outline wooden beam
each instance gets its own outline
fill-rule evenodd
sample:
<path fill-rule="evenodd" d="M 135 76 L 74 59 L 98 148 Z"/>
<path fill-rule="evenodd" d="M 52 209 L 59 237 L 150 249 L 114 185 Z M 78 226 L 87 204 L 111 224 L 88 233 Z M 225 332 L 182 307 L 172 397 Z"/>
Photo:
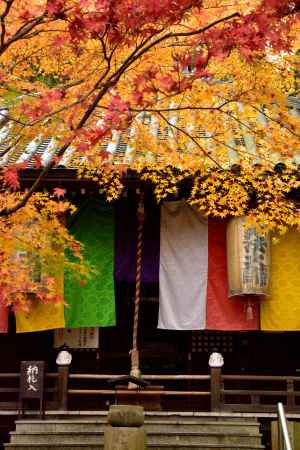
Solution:
<path fill-rule="evenodd" d="M 157 395 L 188 396 L 210 396 L 210 392 L 206 391 L 190 391 L 156 390 L 149 391 L 145 390 L 128 390 L 124 389 L 120 390 L 98 389 L 68 389 L 68 394 L 71 395 L 113 395 L 117 394 L 140 395 Z"/>

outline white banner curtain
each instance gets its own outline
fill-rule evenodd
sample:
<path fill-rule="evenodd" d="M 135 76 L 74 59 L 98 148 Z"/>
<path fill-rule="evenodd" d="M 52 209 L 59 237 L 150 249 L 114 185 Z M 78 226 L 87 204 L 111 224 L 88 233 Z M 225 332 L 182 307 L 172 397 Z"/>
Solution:
<path fill-rule="evenodd" d="M 180 201 L 166 202 L 161 206 L 160 251 L 159 284 L 159 311 L 158 328 L 173 330 L 197 330 L 205 328 L 206 320 L 206 307 L 208 264 L 208 230 L 207 219 L 200 215 L 198 211 L 181 199 Z"/>
<path fill-rule="evenodd" d="M 198 210 L 182 201 L 174 202 L 165 202 L 161 207 L 160 250 L 159 283 L 160 288 L 159 297 L 159 313 L 158 328 L 173 330 L 257 330 L 259 323 L 259 302 L 254 302 L 250 295 L 237 296 L 228 299 L 227 267 L 226 258 L 226 221 L 207 219 L 200 214 Z M 251 303 L 252 316 L 248 318 L 247 309 Z"/>

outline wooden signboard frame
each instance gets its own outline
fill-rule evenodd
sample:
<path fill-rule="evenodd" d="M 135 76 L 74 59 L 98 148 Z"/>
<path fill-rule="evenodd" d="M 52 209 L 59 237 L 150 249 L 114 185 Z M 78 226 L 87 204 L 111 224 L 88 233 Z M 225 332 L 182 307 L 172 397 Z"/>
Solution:
<path fill-rule="evenodd" d="M 20 377 L 19 400 L 19 416 L 24 414 L 24 402 L 30 399 L 35 399 L 39 400 L 39 414 L 42 419 L 44 412 L 44 390 L 45 368 L 45 361 L 22 361 L 20 368 Z"/>

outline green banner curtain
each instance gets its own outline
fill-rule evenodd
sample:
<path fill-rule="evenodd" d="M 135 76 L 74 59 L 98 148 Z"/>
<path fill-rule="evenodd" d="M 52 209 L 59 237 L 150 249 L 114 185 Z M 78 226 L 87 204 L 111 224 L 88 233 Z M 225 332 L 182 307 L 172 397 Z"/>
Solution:
<path fill-rule="evenodd" d="M 86 284 L 81 285 L 76 276 L 69 273 L 65 273 L 65 300 L 66 304 L 65 313 L 66 328 L 92 327 L 111 326 L 115 325 L 115 300 L 113 271 L 114 251 L 114 237 L 113 208 L 109 206 L 100 200 L 94 200 L 90 199 L 80 207 L 77 214 L 70 225 L 70 230 L 77 240 L 84 244 L 84 255 L 86 260 L 96 268 L 97 273 L 92 275 Z"/>

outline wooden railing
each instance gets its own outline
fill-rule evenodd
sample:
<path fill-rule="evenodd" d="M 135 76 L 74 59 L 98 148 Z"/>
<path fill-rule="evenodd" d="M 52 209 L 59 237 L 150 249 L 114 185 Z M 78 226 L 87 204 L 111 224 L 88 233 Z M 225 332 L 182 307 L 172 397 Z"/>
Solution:
<path fill-rule="evenodd" d="M 10 373 L 0 373 L 0 410 L 19 410 L 19 393 L 20 377 L 20 373 Z M 47 373 L 46 376 L 45 391 L 47 402 L 47 408 L 54 408 L 58 403 L 57 401 L 58 391 L 57 387 L 58 373 Z"/>
<path fill-rule="evenodd" d="M 223 374 L 220 368 L 211 368 L 210 373 L 205 375 L 189 374 L 166 375 L 150 374 L 143 376 L 143 380 L 148 381 L 150 385 L 147 389 L 137 389 L 129 390 L 126 384 L 112 388 L 107 381 L 116 379 L 121 375 L 109 374 L 97 374 L 69 373 L 69 366 L 60 366 L 57 373 L 47 373 L 45 387 L 46 409 L 70 410 L 77 409 L 100 409 L 125 396 L 132 399 L 158 397 L 166 404 L 172 401 L 182 401 L 183 409 L 200 410 L 246 412 L 275 412 L 278 401 L 284 403 L 286 412 L 296 412 L 300 414 L 300 377 L 288 376 L 275 376 Z M 19 387 L 19 373 L 0 373 L 0 409 L 18 409 Z"/>
<path fill-rule="evenodd" d="M 154 382 L 160 381 L 185 381 L 189 382 L 194 381 L 201 382 L 210 380 L 210 375 L 144 375 L 142 380 Z M 137 390 L 129 390 L 124 388 L 106 389 L 68 389 L 68 395 L 100 395 L 120 393 L 125 393 L 129 395 L 136 395 Z M 205 391 L 193 390 L 188 391 L 186 390 L 173 390 L 157 389 L 155 390 L 142 390 L 143 395 L 159 395 L 166 396 L 170 395 L 177 396 L 210 396 L 210 390 Z M 120 378 L 120 375 L 108 375 L 86 374 L 69 374 L 69 380 L 93 380 L 106 381 Z"/>
<path fill-rule="evenodd" d="M 273 376 L 251 375 L 222 375 L 220 381 L 219 407 L 223 410 L 236 411 L 259 411 L 272 412 L 277 410 L 277 402 L 282 402 L 285 406 L 286 411 L 291 412 L 300 412 L 300 377 L 290 376 Z"/>
<path fill-rule="evenodd" d="M 209 410 L 214 411 L 236 411 L 275 412 L 278 401 L 283 401 L 287 412 L 300 412 L 300 377 L 284 376 L 238 375 L 232 375 L 222 374 L 221 368 L 210 368 L 210 374 L 204 375 L 189 375 L 185 374 L 171 375 L 144 375 L 143 379 L 153 384 L 162 383 L 163 387 L 150 390 L 128 390 L 126 386 L 113 389 L 108 388 L 106 382 L 120 376 L 118 375 L 88 374 L 70 374 L 64 373 L 65 381 L 61 384 L 69 387 L 58 397 L 63 399 L 62 405 L 66 405 L 68 399 L 78 396 L 82 398 L 88 396 L 104 397 L 115 399 L 118 395 L 135 396 L 141 395 L 146 396 L 155 396 L 181 398 L 187 403 L 190 398 L 199 399 L 199 409 L 202 409 L 201 403 L 203 398 L 209 398 Z M 75 383 L 80 383 L 80 387 L 74 387 Z M 169 387 L 175 384 L 176 388 Z M 85 381 L 87 385 L 83 387 Z"/>

